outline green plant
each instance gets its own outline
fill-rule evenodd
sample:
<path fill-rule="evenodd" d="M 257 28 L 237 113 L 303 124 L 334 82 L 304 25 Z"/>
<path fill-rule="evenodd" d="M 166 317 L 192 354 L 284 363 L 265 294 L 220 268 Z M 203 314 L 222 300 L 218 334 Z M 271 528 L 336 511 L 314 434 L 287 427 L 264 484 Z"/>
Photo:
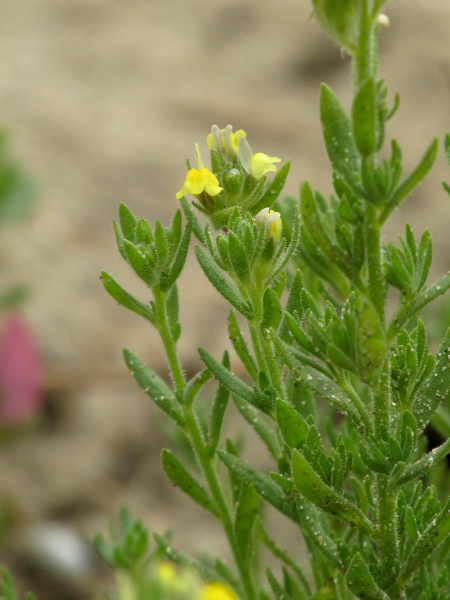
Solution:
<path fill-rule="evenodd" d="M 377 76 L 377 38 L 387 0 L 313 0 L 314 14 L 334 40 L 351 56 L 354 96 L 348 113 L 328 85 L 321 86 L 320 113 L 335 192 L 328 200 L 304 181 L 298 198 L 279 199 L 290 165 L 285 163 L 269 182 L 267 177 L 280 159 L 251 151 L 245 132 L 213 126 L 207 141 L 211 152 L 211 169 L 206 168 L 196 145 L 196 168 L 190 168 L 178 197 L 181 204 L 169 227 L 137 217 L 122 203 L 114 229 L 120 254 L 153 294 L 149 303 L 134 298 L 107 273 L 101 274 L 105 289 L 119 303 L 147 320 L 160 334 L 170 371 L 170 386 L 129 350 L 124 351 L 125 361 L 137 383 L 189 440 L 198 463 L 195 471 L 168 449 L 162 451 L 163 467 L 169 479 L 222 524 L 235 562 L 231 568 L 217 556 L 202 564 L 174 549 L 173 544 L 156 535 L 158 546 L 174 562 L 197 569 L 203 578 L 223 580 L 243 599 L 318 599 L 428 600 L 449 597 L 450 498 L 442 497 L 444 472 L 430 485 L 429 471 L 449 453 L 450 439 L 428 453 L 424 431 L 433 418 L 448 437 L 450 417 L 444 404 L 450 388 L 450 332 L 445 333 L 437 355 L 429 354 L 425 327 L 418 317 L 421 310 L 450 287 L 450 274 L 431 285 L 426 284 L 432 260 L 432 238 L 426 230 L 418 240 L 408 224 L 399 245 L 383 243 L 382 230 L 390 215 L 414 190 L 431 169 L 438 151 L 438 139 L 432 140 L 415 169 L 403 175 L 401 144 L 392 139 L 389 158 L 384 158 L 385 127 L 400 105 L 398 95 L 389 106 L 387 84 Z M 228 350 L 220 359 L 199 348 L 204 369 L 187 381 L 177 350 L 179 335 L 177 280 L 185 263 L 192 232 L 198 240 L 195 252 L 203 274 L 230 305 L 228 323 L 230 343 L 247 373 L 241 379 L 231 371 Z M 266 474 L 248 463 L 233 439 L 222 440 L 222 428 L 229 398 L 263 442 L 273 462 L 273 470 Z M 267 502 L 294 523 L 308 550 L 310 569 L 304 567 L 305 557 L 288 555 L 265 527 L 263 506 Z M 205 420 L 199 407 L 199 394 L 212 378 L 218 383 Z M 281 566 L 281 577 L 271 563 L 263 578 L 259 547 L 266 546 Z M 392 315 L 386 301 L 392 289 L 398 292 Z M 450 135 L 446 135 L 445 148 L 450 162 Z M 189 194 L 196 198 L 191 206 L 185 197 Z M 220 473 L 224 464 L 229 477 Z"/>

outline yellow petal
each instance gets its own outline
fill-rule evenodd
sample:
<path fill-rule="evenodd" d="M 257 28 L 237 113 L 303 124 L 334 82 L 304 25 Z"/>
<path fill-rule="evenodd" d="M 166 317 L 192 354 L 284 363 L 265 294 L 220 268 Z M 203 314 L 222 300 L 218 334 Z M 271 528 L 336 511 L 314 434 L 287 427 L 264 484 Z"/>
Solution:
<path fill-rule="evenodd" d="M 281 159 L 277 157 L 271 157 L 263 153 L 257 153 L 252 156 L 251 162 L 251 174 L 255 179 L 259 179 L 264 176 L 267 172 L 272 171 L 276 171 L 276 167 L 273 163 L 277 162 L 281 162 Z"/>
<path fill-rule="evenodd" d="M 222 190 L 217 179 L 214 174 L 204 167 L 200 169 L 190 169 L 187 174 L 183 187 L 176 195 L 176 198 L 179 199 L 188 193 L 195 196 L 200 194 L 204 191 L 211 196 L 217 196 Z"/>
<path fill-rule="evenodd" d="M 202 176 L 203 186 L 204 191 L 210 196 L 216 196 L 221 192 L 223 188 L 219 186 L 218 180 L 214 174 L 206 168 L 202 168 L 200 172 Z"/>
<path fill-rule="evenodd" d="M 199 600 L 240 600 L 231 589 L 227 586 L 219 582 L 212 582 L 207 584 L 203 590 L 200 595 Z"/>
<path fill-rule="evenodd" d="M 271 210 L 267 207 L 259 212 L 254 218 L 255 223 L 259 225 L 264 223 L 268 234 L 277 244 L 281 238 L 282 226 L 282 222 L 280 214 L 278 212 Z"/>

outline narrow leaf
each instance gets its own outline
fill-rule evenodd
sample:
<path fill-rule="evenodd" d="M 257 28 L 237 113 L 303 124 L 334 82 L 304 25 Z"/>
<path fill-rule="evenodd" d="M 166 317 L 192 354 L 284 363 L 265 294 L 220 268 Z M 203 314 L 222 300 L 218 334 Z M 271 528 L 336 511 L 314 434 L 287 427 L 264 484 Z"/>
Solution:
<path fill-rule="evenodd" d="M 260 199 L 252 208 L 252 214 L 254 215 L 264 208 L 269 207 L 276 201 L 284 186 L 289 172 L 291 163 L 288 161 L 278 170 L 273 179 Z"/>
<path fill-rule="evenodd" d="M 237 354 L 241 360 L 253 382 L 256 382 L 258 378 L 258 371 L 254 360 L 245 341 L 233 310 L 231 310 L 228 319 L 228 331 L 229 337 Z"/>
<path fill-rule="evenodd" d="M 438 139 L 435 137 L 431 144 L 416 167 L 404 180 L 397 188 L 387 203 L 384 211 L 380 219 L 380 223 L 384 223 L 391 212 L 406 198 L 410 195 L 410 194 L 419 184 L 423 180 L 434 164 L 437 155 L 438 147 Z"/>
<path fill-rule="evenodd" d="M 342 175 L 350 186 L 354 186 L 358 181 L 360 166 L 360 161 L 352 132 L 350 121 L 344 109 L 333 91 L 323 83 L 321 89 L 320 104 L 321 120 L 326 147 L 329 158 L 334 170 Z"/>
<path fill-rule="evenodd" d="M 423 478 L 427 476 L 427 474 L 431 468 L 447 456 L 450 452 L 450 437 L 444 443 L 425 455 L 405 470 L 405 471 L 395 484 L 400 486 L 416 478 Z"/>
<path fill-rule="evenodd" d="M 216 264 L 204 252 L 200 247 L 196 246 L 195 250 L 198 262 L 210 282 L 225 299 L 248 319 L 252 319 L 252 310 L 248 303 L 244 299 L 240 293 L 227 279 Z"/>
<path fill-rule="evenodd" d="M 127 240 L 133 242 L 135 238 L 136 218 L 126 204 L 122 203 L 119 206 L 119 221 L 123 236 Z"/>
<path fill-rule="evenodd" d="M 255 469 L 242 459 L 231 454 L 218 450 L 218 456 L 227 467 L 240 479 L 249 485 L 253 485 L 256 490 L 261 497 L 278 510 L 296 523 L 296 514 L 293 505 L 283 490 L 267 476 L 260 471 Z"/>
<path fill-rule="evenodd" d="M 337 493 L 323 482 L 303 456 L 298 450 L 294 449 L 292 457 L 292 475 L 297 489 L 311 502 L 326 512 L 335 516 L 338 518 L 354 525 L 361 531 L 373 538 L 374 530 L 372 525 L 359 509 Z"/>
<path fill-rule="evenodd" d="M 267 287 L 263 295 L 263 317 L 260 326 L 262 331 L 272 328 L 276 330 L 281 322 L 282 314 L 282 308 L 279 300 L 276 294 L 272 288 Z"/>
<path fill-rule="evenodd" d="M 128 350 L 124 348 L 123 353 L 125 362 L 130 370 L 132 376 L 141 388 L 155 403 L 163 411 L 179 426 L 183 427 L 185 422 L 184 417 L 178 405 L 172 392 L 157 374 L 152 371 L 148 366 L 132 353 Z"/>
<path fill-rule="evenodd" d="M 277 336 L 274 336 L 274 343 L 280 353 L 284 358 L 286 364 L 292 372 L 304 382 L 306 386 L 323 398 L 328 402 L 339 410 L 342 414 L 346 414 L 359 429 L 364 436 L 371 427 L 370 419 L 365 408 L 361 403 L 356 407 L 351 398 L 344 393 L 340 386 L 324 374 L 311 366 L 307 367 L 298 362 L 288 346 L 281 341 Z"/>
<path fill-rule="evenodd" d="M 225 411 L 228 404 L 229 395 L 229 391 L 226 387 L 219 383 L 215 396 L 213 400 L 209 416 L 208 438 L 209 442 L 208 444 L 210 456 L 214 456 L 216 450 L 218 445 Z M 230 365 L 228 352 L 224 352 L 222 364 L 229 369 Z"/>
<path fill-rule="evenodd" d="M 113 277 L 102 270 L 101 276 L 101 280 L 105 289 L 111 297 L 121 305 L 144 318 L 153 324 L 155 323 L 155 316 L 151 308 L 147 305 L 139 301 L 125 290 L 115 281 Z"/>
<path fill-rule="evenodd" d="M 430 420 L 440 404 L 447 398 L 450 391 L 450 329 L 448 329 L 442 341 L 436 357 L 436 363 L 434 372 L 421 389 L 413 405 L 413 412 L 418 424 L 419 431 L 422 431 Z"/>
<path fill-rule="evenodd" d="M 379 588 L 370 572 L 369 568 L 359 552 L 357 552 L 353 558 L 349 566 L 345 576 L 346 582 L 350 590 L 359 598 L 363 598 L 369 600 L 389 600 L 389 596 L 384 591 Z"/>
<path fill-rule="evenodd" d="M 184 491 L 192 500 L 218 517 L 218 512 L 216 507 L 205 490 L 185 468 L 175 456 L 168 449 L 162 449 L 162 464 L 165 472 L 172 484 Z"/>
<path fill-rule="evenodd" d="M 292 448 L 300 448 L 306 440 L 309 430 L 309 426 L 303 418 L 293 407 L 282 401 L 278 400 L 276 404 L 276 414 L 277 422 L 285 442 Z"/>
<path fill-rule="evenodd" d="M 403 570 L 399 575 L 402 580 L 406 581 L 443 540 L 447 538 L 450 533 L 450 499 L 449 497 L 439 514 L 425 530 L 420 536 L 412 550 L 410 555 Z"/>
<path fill-rule="evenodd" d="M 267 448 L 274 460 L 278 462 L 280 458 L 280 448 L 276 436 L 272 427 L 261 416 L 260 412 L 250 404 L 236 394 L 233 394 L 233 400 L 240 413 L 248 423 L 255 431 Z"/>
<path fill-rule="evenodd" d="M 361 86 L 356 95 L 354 100 L 352 116 L 353 120 L 353 131 L 356 144 L 361 155 L 365 156 L 369 156 L 375 151 L 376 135 L 376 122 L 375 118 L 376 112 L 376 102 L 375 83 L 373 78 L 371 77 Z"/>
<path fill-rule="evenodd" d="M 262 394 L 256 394 L 254 390 L 237 377 L 228 369 L 216 360 L 207 352 L 203 349 L 199 347 L 198 351 L 202 360 L 218 381 L 231 392 L 239 396 L 264 412 L 270 412 L 272 408 L 272 400 Z"/>
<path fill-rule="evenodd" d="M 253 545 L 252 533 L 256 518 L 258 516 L 260 504 L 260 496 L 252 485 L 247 485 L 243 484 L 241 488 L 238 501 L 235 512 L 234 521 L 234 529 L 237 543 L 241 548 L 245 549 L 248 562 L 252 556 L 251 550 Z"/>
<path fill-rule="evenodd" d="M 192 230 L 192 219 L 188 219 L 188 221 L 183 235 L 177 250 L 169 275 L 165 284 L 165 290 L 169 290 L 178 278 L 184 266 L 188 253 Z"/>

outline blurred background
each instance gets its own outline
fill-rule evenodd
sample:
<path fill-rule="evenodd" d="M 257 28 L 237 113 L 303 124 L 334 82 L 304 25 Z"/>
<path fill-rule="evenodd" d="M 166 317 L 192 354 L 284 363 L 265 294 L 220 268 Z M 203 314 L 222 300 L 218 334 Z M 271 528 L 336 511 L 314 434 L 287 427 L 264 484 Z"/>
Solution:
<path fill-rule="evenodd" d="M 91 539 L 125 502 L 157 532 L 173 525 L 179 545 L 196 553 L 224 543 L 209 521 L 165 481 L 159 463 L 160 448 L 166 443 L 156 411 L 131 380 L 122 362 L 121 348 L 127 346 L 164 376 L 165 368 L 158 338 L 142 319 L 115 305 L 103 290 L 98 277 L 103 268 L 144 301 L 148 291 L 129 273 L 117 252 L 111 225 L 119 202 L 126 202 L 137 216 L 168 223 L 177 205 L 175 194 L 183 185 L 186 158 L 193 158 L 194 143 L 198 141 L 206 157 L 206 136 L 212 124 L 246 129 L 252 149 L 293 161 L 286 191 L 296 195 L 299 181 L 306 179 L 326 193 L 331 191 L 330 173 L 321 137 L 318 110 L 318 89 L 323 80 L 331 86 L 348 108 L 351 100 L 348 62 L 313 21 L 308 0 L 107 0 L 5 0 L 0 3 L 0 124 L 9 130 L 13 154 L 36 185 L 39 198 L 27 219 L 0 229 L 0 289 L 21 283 L 29 293 L 20 313 L 38 347 L 43 377 L 43 404 L 33 426 L 13 436 L 3 434 L 0 444 L 0 558 L 12 567 L 22 585 L 40 592 L 39 598 L 89 598 L 104 576 L 82 541 Z M 381 32 L 380 72 L 390 85 L 390 97 L 401 93 L 401 107 L 388 129 L 387 141 L 396 136 L 403 148 L 405 170 L 412 168 L 432 139 L 450 130 L 450 5 L 447 0 L 394 0 L 388 7 L 391 26 Z M 180 350 L 188 372 L 200 367 L 195 348 L 201 344 L 217 357 L 226 345 L 226 315 L 216 294 L 191 258 L 180 281 L 182 336 Z M 441 151 L 435 170 L 393 218 L 386 235 L 394 240 L 409 220 L 417 234 L 427 226 L 435 237 L 435 259 L 433 278 L 450 269 L 450 204 L 439 182 L 450 179 L 450 170 Z M 70 537 L 75 548 L 71 566 L 57 561 L 50 544 L 60 535 Z"/>

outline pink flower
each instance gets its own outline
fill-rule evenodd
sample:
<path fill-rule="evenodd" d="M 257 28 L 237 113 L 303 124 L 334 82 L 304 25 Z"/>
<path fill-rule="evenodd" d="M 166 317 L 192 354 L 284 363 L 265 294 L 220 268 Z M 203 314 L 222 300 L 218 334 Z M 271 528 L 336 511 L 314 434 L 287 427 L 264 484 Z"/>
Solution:
<path fill-rule="evenodd" d="M 0 425 L 19 425 L 29 420 L 37 414 L 42 404 L 43 392 L 43 369 L 37 346 L 29 328 L 20 313 L 12 312 L 5 315 L 2 334 L 0 338 Z"/>

